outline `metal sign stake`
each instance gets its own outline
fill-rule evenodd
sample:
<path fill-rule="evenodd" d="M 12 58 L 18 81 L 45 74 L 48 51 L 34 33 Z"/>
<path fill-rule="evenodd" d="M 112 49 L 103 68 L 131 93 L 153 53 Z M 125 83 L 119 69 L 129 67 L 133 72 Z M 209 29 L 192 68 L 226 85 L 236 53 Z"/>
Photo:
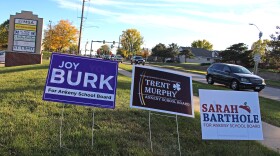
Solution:
<path fill-rule="evenodd" d="M 180 156 L 181 156 L 181 152 L 180 143 L 179 137 L 180 138 L 179 134 L 179 130 L 178 126 L 179 128 L 178 123 L 178 118 L 176 114 L 176 121 L 177 129 L 178 139 L 178 143 Z"/>
<path fill-rule="evenodd" d="M 61 115 L 62 113 L 61 117 L 60 122 L 61 120 L 60 125 L 60 149 L 62 146 L 62 128 L 64 116 L 64 108 L 66 104 L 63 104 L 63 109 Z"/>
<path fill-rule="evenodd" d="M 92 114 L 92 148 L 94 144 L 94 108 L 91 110 L 93 111 Z"/>
<path fill-rule="evenodd" d="M 149 110 L 149 129 L 150 137 L 151 151 L 153 152 L 152 140 L 151 127 L 151 112 Z"/>

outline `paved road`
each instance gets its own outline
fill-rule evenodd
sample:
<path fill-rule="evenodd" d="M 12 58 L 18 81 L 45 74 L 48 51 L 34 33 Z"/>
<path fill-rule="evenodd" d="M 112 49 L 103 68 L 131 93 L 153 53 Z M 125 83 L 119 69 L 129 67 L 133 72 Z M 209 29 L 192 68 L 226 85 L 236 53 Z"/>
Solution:
<path fill-rule="evenodd" d="M 269 124 L 265 122 L 262 122 L 263 134 L 264 140 L 260 141 L 257 142 L 259 142 L 263 145 L 271 149 L 280 153 L 280 128 Z M 195 74 L 189 73 L 184 73 L 182 72 L 180 73 L 187 74 L 190 76 L 192 76 L 193 80 L 205 83 L 205 77 L 202 75 Z M 195 96 L 193 97 L 195 108 L 194 106 L 195 111 L 200 111 L 199 97 Z M 132 73 L 119 68 L 119 73 L 128 77 L 132 77 Z M 278 96 L 275 96 L 278 98 L 274 99 L 279 101 L 279 93 L 278 91 Z M 272 90 L 270 90 L 271 86 L 270 88 L 269 86 L 267 90 L 274 91 Z M 264 94 L 267 94 L 266 91 Z M 263 96 L 261 93 L 260 96 Z M 268 95 L 264 95 L 266 96 Z M 269 94 L 269 91 L 268 92 Z"/>
<path fill-rule="evenodd" d="M 265 89 L 263 89 L 260 93 L 259 91 L 259 96 L 275 100 L 280 101 L 280 90 L 279 88 L 267 87 L 266 85 Z M 185 75 L 192 76 L 192 79 L 195 81 L 201 82 L 206 84 L 207 83 L 204 75 L 190 73 L 178 71 L 179 72 Z M 213 85 L 217 85 L 219 84 L 215 84 Z M 168 70 L 167 68 L 166 70 Z M 252 91 L 251 89 L 250 91 Z"/>

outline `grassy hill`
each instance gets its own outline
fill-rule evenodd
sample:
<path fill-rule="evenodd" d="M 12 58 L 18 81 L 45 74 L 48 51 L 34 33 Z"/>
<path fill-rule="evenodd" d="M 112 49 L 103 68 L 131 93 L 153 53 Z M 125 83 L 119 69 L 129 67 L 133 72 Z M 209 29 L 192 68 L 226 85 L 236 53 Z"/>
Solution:
<path fill-rule="evenodd" d="M 41 65 L 37 65 L 17 67 L 0 68 L 0 155 L 179 155 L 178 148 L 175 118 L 171 118 L 154 115 L 151 118 L 152 137 L 154 150 L 150 151 L 149 132 L 149 127 L 148 123 L 149 115 L 148 111 L 133 109 L 129 108 L 130 90 L 131 79 L 123 76 L 119 75 L 115 110 L 103 109 L 70 105 L 65 105 L 62 139 L 63 149 L 59 145 L 59 135 L 60 121 L 63 104 L 61 103 L 42 101 L 42 95 L 48 68 L 48 61 Z M 271 151 L 254 141 L 202 141 L 201 136 L 200 121 L 199 114 L 196 114 L 196 118 L 178 117 L 179 125 L 180 139 L 182 155 L 269 155 L 279 155 L 275 152 Z M 92 123 L 92 112 L 96 113 L 95 114 L 94 146 L 91 145 Z"/>

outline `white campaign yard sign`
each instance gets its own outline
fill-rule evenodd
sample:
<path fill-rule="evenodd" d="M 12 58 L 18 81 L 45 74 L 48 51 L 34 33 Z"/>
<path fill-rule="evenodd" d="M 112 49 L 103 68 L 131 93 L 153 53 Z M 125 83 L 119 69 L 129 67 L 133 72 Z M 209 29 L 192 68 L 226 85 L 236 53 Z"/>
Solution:
<path fill-rule="evenodd" d="M 200 107 L 201 121 L 202 135 L 202 139 L 233 140 L 263 140 L 262 124 L 261 119 L 260 110 L 259 106 L 258 93 L 254 92 L 231 91 L 207 90 L 199 89 Z"/>

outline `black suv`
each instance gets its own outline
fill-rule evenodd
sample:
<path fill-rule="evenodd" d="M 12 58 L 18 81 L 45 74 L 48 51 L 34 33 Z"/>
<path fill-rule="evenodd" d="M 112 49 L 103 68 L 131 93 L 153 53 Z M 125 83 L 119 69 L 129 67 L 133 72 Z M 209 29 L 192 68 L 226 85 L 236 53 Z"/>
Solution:
<path fill-rule="evenodd" d="M 131 64 L 135 63 L 136 64 L 140 64 L 145 65 L 145 60 L 141 57 L 143 56 L 133 56 L 131 59 Z"/>
<path fill-rule="evenodd" d="M 216 63 L 210 66 L 207 70 L 206 81 L 207 79 L 208 84 L 214 84 L 214 82 L 230 86 L 230 88 L 234 90 L 245 89 L 253 89 L 253 90 L 258 92 L 265 88 L 265 83 L 264 79 L 256 75 L 252 74 L 249 70 L 242 66 L 232 64 Z"/>

